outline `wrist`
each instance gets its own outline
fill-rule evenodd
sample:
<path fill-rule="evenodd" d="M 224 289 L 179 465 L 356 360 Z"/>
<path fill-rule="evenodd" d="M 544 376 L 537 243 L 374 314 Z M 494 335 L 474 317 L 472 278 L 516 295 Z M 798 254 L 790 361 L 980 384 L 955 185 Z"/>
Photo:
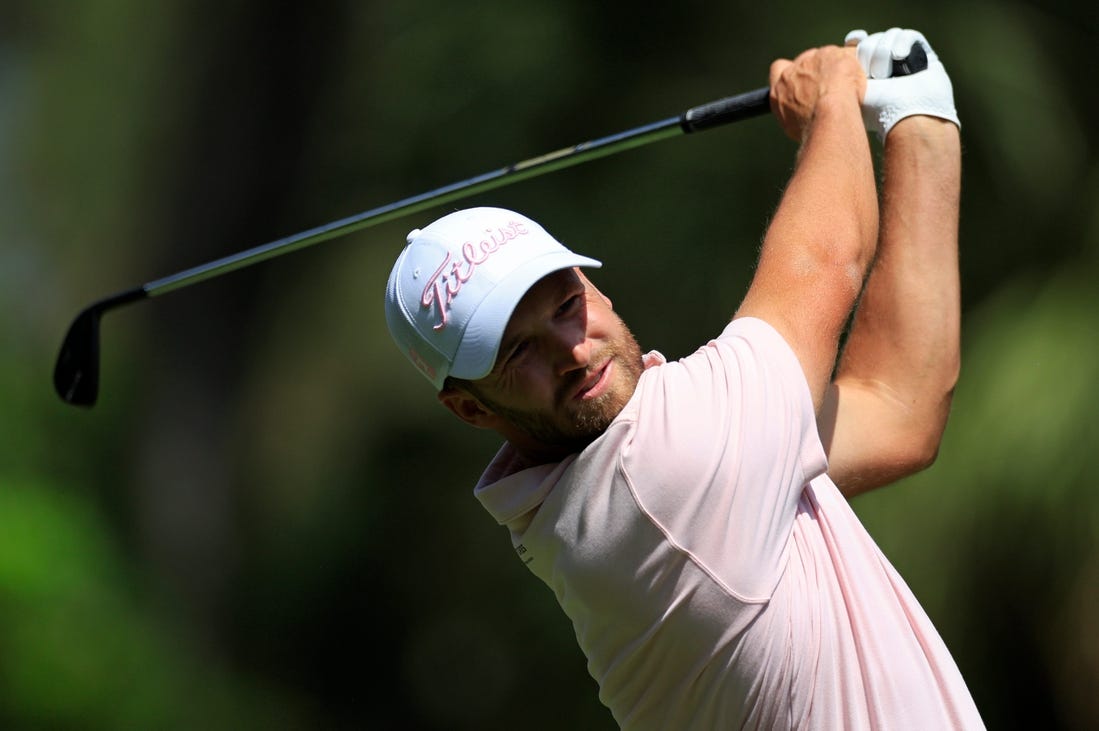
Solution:
<path fill-rule="evenodd" d="M 934 116 L 917 114 L 906 117 L 895 123 L 888 133 L 885 140 L 887 145 L 905 142 L 943 143 L 959 139 L 960 133 L 959 126 L 951 120 Z"/>
<path fill-rule="evenodd" d="M 852 88 L 836 88 L 824 91 L 818 98 L 813 111 L 812 121 L 829 120 L 827 121 L 850 119 L 861 129 L 862 123 L 860 105 L 860 98 L 857 90 Z"/>

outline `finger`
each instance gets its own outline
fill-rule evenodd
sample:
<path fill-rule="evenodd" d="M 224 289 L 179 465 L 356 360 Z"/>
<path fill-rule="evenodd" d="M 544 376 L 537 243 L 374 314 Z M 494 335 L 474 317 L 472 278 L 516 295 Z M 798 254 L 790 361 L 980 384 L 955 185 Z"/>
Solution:
<path fill-rule="evenodd" d="M 770 85 L 773 90 L 784 71 L 792 65 L 791 61 L 787 59 L 777 59 L 770 65 L 769 77 Z"/>
<path fill-rule="evenodd" d="M 867 69 L 869 78 L 876 79 L 890 78 L 892 72 L 893 60 L 892 48 L 897 37 L 901 30 L 897 28 L 891 28 L 881 34 L 871 51 L 871 55 Z"/>
<path fill-rule="evenodd" d="M 907 50 L 898 58 L 906 58 L 911 52 L 912 46 L 918 41 L 923 47 L 929 62 L 930 63 L 938 58 L 923 34 L 916 30 L 909 29 L 905 31 L 908 36 L 908 41 Z"/>
<path fill-rule="evenodd" d="M 881 37 L 881 33 L 875 33 L 859 41 L 857 48 L 857 59 L 869 78 L 870 66 L 874 49 Z"/>
<path fill-rule="evenodd" d="M 918 40 L 919 32 L 908 29 L 903 29 L 898 31 L 893 40 L 891 47 L 892 59 L 897 60 L 901 60 L 907 58 L 911 52 L 912 47 L 916 40 Z"/>
<path fill-rule="evenodd" d="M 844 42 L 845 47 L 856 46 L 868 37 L 867 31 L 860 29 L 850 31 L 845 37 Z"/>

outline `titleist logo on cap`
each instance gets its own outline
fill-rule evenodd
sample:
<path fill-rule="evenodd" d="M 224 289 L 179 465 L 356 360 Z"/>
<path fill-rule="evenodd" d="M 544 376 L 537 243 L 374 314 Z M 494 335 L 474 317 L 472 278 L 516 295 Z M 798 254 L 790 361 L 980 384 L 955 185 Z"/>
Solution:
<path fill-rule="evenodd" d="M 434 307 L 437 313 L 437 322 L 432 328 L 437 331 L 446 328 L 451 304 L 457 296 L 465 282 L 471 278 L 478 266 L 484 263 L 506 243 L 529 233 L 523 222 L 511 221 L 507 225 L 494 230 L 486 229 L 487 238 L 482 238 L 479 242 L 465 241 L 460 248 L 462 259 L 456 261 L 449 251 L 442 263 L 432 275 L 421 296 L 421 304 L 425 307 Z"/>

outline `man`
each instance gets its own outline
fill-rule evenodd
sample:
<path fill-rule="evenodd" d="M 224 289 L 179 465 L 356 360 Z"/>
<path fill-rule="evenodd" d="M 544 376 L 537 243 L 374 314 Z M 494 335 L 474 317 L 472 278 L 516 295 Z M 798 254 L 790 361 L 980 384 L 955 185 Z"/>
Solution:
<path fill-rule="evenodd" d="M 623 729 L 815 728 L 980 729 L 983 723 L 949 651 L 909 590 L 867 533 L 843 498 L 888 483 L 930 465 L 941 440 L 959 367 L 958 203 L 960 180 L 959 126 L 948 76 L 922 34 L 896 29 L 872 35 L 852 31 L 846 48 L 826 47 L 774 62 L 770 72 L 772 107 L 786 133 L 800 142 L 797 164 L 764 239 L 753 281 L 733 318 L 718 337 L 676 363 L 642 351 L 605 296 L 582 271 L 600 263 L 567 250 L 532 220 L 492 207 L 459 211 L 411 233 L 387 286 L 387 320 L 397 344 L 436 387 L 441 404 L 466 423 L 498 432 L 507 440 L 474 490 L 494 519 L 508 528 L 520 559 L 551 588 L 573 625 L 602 699 Z M 892 60 L 905 57 L 917 41 L 928 51 L 928 70 L 891 79 Z M 885 142 L 880 214 L 871 152 L 863 122 Z M 838 342 L 855 310 L 842 355 Z"/>

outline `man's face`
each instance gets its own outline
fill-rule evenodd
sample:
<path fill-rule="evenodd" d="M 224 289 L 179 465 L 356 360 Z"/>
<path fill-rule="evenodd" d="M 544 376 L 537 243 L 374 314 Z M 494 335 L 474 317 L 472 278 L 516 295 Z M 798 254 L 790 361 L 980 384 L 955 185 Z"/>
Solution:
<path fill-rule="evenodd" d="M 631 332 L 612 309 L 610 301 L 575 268 L 547 275 L 528 291 L 510 318 L 493 371 L 488 376 L 468 384 L 468 390 L 497 420 L 486 425 L 499 431 L 520 450 L 566 453 L 582 448 L 602 433 L 630 399 L 643 369 L 640 348 Z"/>

